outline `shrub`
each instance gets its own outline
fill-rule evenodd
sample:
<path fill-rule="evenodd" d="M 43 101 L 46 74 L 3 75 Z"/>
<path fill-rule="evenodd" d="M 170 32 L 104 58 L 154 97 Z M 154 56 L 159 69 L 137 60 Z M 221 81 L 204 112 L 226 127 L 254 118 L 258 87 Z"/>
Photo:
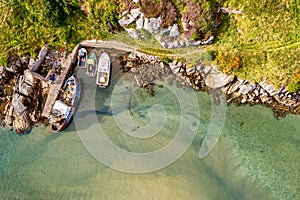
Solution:
<path fill-rule="evenodd" d="M 177 12 L 174 6 L 171 2 L 167 2 L 165 8 L 162 13 L 162 24 L 161 26 L 163 27 L 167 27 L 173 24 L 175 21 L 177 17 Z"/>
<path fill-rule="evenodd" d="M 221 52 L 218 52 L 216 57 L 215 60 L 216 63 L 223 72 L 224 73 L 232 72 L 238 70 L 241 64 L 241 60 L 240 57 L 234 54 L 225 54 Z"/>
<path fill-rule="evenodd" d="M 119 6 L 120 12 L 132 10 L 131 9 L 137 8 L 137 5 L 131 0 L 119 0 Z"/>
<path fill-rule="evenodd" d="M 292 79 L 293 82 L 300 82 L 300 70 L 297 70 L 295 73 L 295 74 Z"/>
<path fill-rule="evenodd" d="M 208 50 L 207 53 L 211 59 L 211 60 L 215 60 L 217 55 L 217 51 L 213 50 Z"/>
<path fill-rule="evenodd" d="M 103 0 L 99 1 L 93 0 L 86 0 L 86 5 L 88 13 L 88 17 L 90 24 L 92 24 L 94 29 L 98 30 L 100 34 L 100 36 L 104 36 L 109 33 L 109 29 L 107 25 L 108 22 L 112 22 L 117 25 L 119 7 L 118 6 L 118 0 Z"/>
<path fill-rule="evenodd" d="M 295 73 L 295 74 L 291 80 L 292 80 L 292 84 L 291 82 L 288 86 L 288 91 L 291 93 L 296 92 L 300 90 L 300 70 L 297 70 Z"/>
<path fill-rule="evenodd" d="M 161 56 L 160 60 L 166 63 L 170 63 L 172 60 L 168 57 L 164 57 L 166 56 L 162 57 Z"/>
<path fill-rule="evenodd" d="M 141 11 L 142 12 L 144 13 L 146 17 L 152 18 L 156 18 L 162 13 L 165 8 L 163 7 L 166 5 L 166 1 L 164 0 L 140 0 L 139 3 Z"/>
<path fill-rule="evenodd" d="M 292 82 L 292 83 L 288 85 L 288 92 L 292 93 L 296 92 L 300 90 L 300 82 Z"/>
<path fill-rule="evenodd" d="M 204 38 L 208 37 L 207 33 L 212 29 L 216 18 L 217 8 L 217 7 L 213 5 L 210 1 L 206 0 L 185 0 L 186 5 L 186 9 L 182 15 L 182 22 L 186 24 L 189 31 L 186 32 L 186 37 L 190 38 L 194 40 L 204 39 Z"/>

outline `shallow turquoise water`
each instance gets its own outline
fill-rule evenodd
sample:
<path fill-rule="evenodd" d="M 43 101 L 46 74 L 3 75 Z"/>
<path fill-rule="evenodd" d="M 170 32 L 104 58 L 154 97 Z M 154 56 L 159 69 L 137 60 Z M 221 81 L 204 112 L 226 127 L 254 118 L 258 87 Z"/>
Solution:
<path fill-rule="evenodd" d="M 31 134 L 20 136 L 2 128 L 0 135 L 0 199 L 205 199 L 299 199 L 300 160 L 299 156 L 300 132 L 299 116 L 290 115 L 282 119 L 274 119 L 271 110 L 260 106 L 250 107 L 237 107 L 233 105 L 228 106 L 225 124 L 219 141 L 209 156 L 204 159 L 199 159 L 198 154 L 201 142 L 209 126 L 211 114 L 211 100 L 208 94 L 201 92 L 196 93 L 198 103 L 200 111 L 199 126 L 195 140 L 185 153 L 180 158 L 170 165 L 157 171 L 139 174 L 126 173 L 115 170 L 103 164 L 87 151 L 78 134 L 79 129 L 88 130 L 94 126 L 101 126 L 110 140 L 119 147 L 129 152 L 150 152 L 167 145 L 175 135 L 180 119 L 179 102 L 168 88 L 155 88 L 156 93 L 155 97 L 150 97 L 143 89 L 138 89 L 132 94 L 130 104 L 132 113 L 132 119 L 141 127 L 150 122 L 148 111 L 151 106 L 158 103 L 163 105 L 167 115 L 165 125 L 157 135 L 145 139 L 141 139 L 126 135 L 117 124 L 111 108 L 111 94 L 115 85 L 121 76 L 117 74 L 108 89 L 95 89 L 93 78 L 85 78 L 79 74 L 82 78 L 83 88 L 83 94 L 77 114 L 83 126 L 75 126 L 73 122 L 63 133 L 56 135 L 52 134 L 47 127 L 40 127 L 34 128 Z M 96 116 L 98 123 L 94 123 L 90 120 L 92 115 Z M 186 96 L 191 91 L 186 90 Z M 120 166 L 124 161 L 119 161 Z"/>

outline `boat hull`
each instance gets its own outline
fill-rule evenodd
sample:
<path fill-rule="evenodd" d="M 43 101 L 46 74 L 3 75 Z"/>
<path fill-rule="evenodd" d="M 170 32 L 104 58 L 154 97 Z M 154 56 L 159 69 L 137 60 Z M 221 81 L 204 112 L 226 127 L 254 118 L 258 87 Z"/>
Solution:
<path fill-rule="evenodd" d="M 111 65 L 111 61 L 109 55 L 105 52 L 100 56 L 97 68 L 97 74 L 96 85 L 98 85 L 100 87 L 105 88 L 109 85 L 110 77 Z"/>
<path fill-rule="evenodd" d="M 86 75 L 89 76 L 94 77 L 96 74 L 97 61 L 97 57 L 96 57 L 95 53 L 92 52 L 92 53 L 87 61 L 87 66 Z"/>
<path fill-rule="evenodd" d="M 80 50 L 79 48 L 78 55 L 78 68 L 86 68 L 87 54 L 87 50 L 85 48 L 81 48 Z"/>
<path fill-rule="evenodd" d="M 69 124 L 75 112 L 77 105 L 79 101 L 81 89 L 79 80 L 78 79 L 78 78 L 73 75 L 65 82 L 65 84 L 63 88 L 65 88 L 69 80 L 74 79 L 75 85 L 75 94 L 74 94 L 70 108 L 67 112 L 64 113 L 65 117 L 63 120 L 59 121 L 54 121 L 50 122 L 50 130 L 51 128 L 52 132 L 57 133 L 65 129 Z M 58 100 L 59 102 L 62 98 L 60 95 Z"/>

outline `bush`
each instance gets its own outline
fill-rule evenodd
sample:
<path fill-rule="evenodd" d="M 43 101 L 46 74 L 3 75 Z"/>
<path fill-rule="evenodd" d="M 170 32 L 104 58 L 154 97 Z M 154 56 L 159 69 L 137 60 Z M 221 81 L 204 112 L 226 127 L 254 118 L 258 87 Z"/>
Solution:
<path fill-rule="evenodd" d="M 296 92 L 300 90 L 300 82 L 294 82 L 288 85 L 288 92 L 292 93 Z"/>
<path fill-rule="evenodd" d="M 167 27 L 173 24 L 174 24 L 175 20 L 176 20 L 177 16 L 178 15 L 176 10 L 174 6 L 171 2 L 167 2 L 165 8 L 162 13 L 162 25 L 160 26 L 164 27 Z"/>
<path fill-rule="evenodd" d="M 7 58 L 5 57 L 1 57 L 0 60 L 0 66 L 7 66 Z"/>
<path fill-rule="evenodd" d="M 211 59 L 211 60 L 215 60 L 217 55 L 217 51 L 213 50 L 208 50 L 207 53 Z"/>
<path fill-rule="evenodd" d="M 291 93 L 296 92 L 300 90 L 300 70 L 297 70 L 291 80 L 292 80 L 292 84 L 291 82 L 288 86 L 288 91 Z"/>
<path fill-rule="evenodd" d="M 146 17 L 152 18 L 156 18 L 162 13 L 165 8 L 166 2 L 165 0 L 141 0 L 139 1 L 141 12 L 143 12 L 144 13 Z"/>
<path fill-rule="evenodd" d="M 295 74 L 292 79 L 293 82 L 300 82 L 300 70 L 297 70 L 295 73 Z"/>
<path fill-rule="evenodd" d="M 137 8 L 137 5 L 131 0 L 118 0 L 120 1 L 119 4 L 119 8 L 121 13 L 124 11 L 128 11 L 132 9 Z"/>
<path fill-rule="evenodd" d="M 185 0 L 186 6 L 184 13 L 182 13 L 182 22 L 186 24 L 189 31 L 186 32 L 186 37 L 190 38 L 194 40 L 198 40 L 203 39 L 208 37 L 208 34 L 211 30 L 216 19 L 217 7 L 213 5 L 210 1 L 206 0 Z"/>
<path fill-rule="evenodd" d="M 161 57 L 160 60 L 166 63 L 169 63 L 173 61 L 168 57 Z"/>
<path fill-rule="evenodd" d="M 86 2 L 86 6 L 88 14 L 89 24 L 91 24 L 93 29 L 98 32 L 97 36 L 104 37 L 108 36 L 109 30 L 109 29 L 107 25 L 108 22 L 112 23 L 116 25 L 118 20 L 119 4 L 118 0 L 103 0 L 99 1 L 93 0 L 87 0 Z"/>
<path fill-rule="evenodd" d="M 224 73 L 232 72 L 238 70 L 241 64 L 241 60 L 240 57 L 234 54 L 227 54 L 220 52 L 218 52 L 216 57 L 215 60 L 216 63 L 223 72 Z"/>

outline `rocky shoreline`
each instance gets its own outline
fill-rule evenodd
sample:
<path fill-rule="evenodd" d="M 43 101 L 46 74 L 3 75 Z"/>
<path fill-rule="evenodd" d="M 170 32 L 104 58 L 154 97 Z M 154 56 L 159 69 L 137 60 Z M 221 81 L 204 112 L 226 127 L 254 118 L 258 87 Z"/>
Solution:
<path fill-rule="evenodd" d="M 14 130 L 18 133 L 28 133 L 33 125 L 43 124 L 46 125 L 49 121 L 42 116 L 42 111 L 48 94 L 49 86 L 48 79 L 49 81 L 49 74 L 54 72 L 55 66 L 62 61 L 64 56 L 61 52 L 50 50 L 46 47 L 43 47 L 36 61 L 28 56 L 24 57 L 11 56 L 8 60 L 8 67 L 0 67 L 0 83 L 2 86 L 0 89 L 1 98 L 0 99 L 0 123 L 1 125 Z"/>
<path fill-rule="evenodd" d="M 228 103 L 234 103 L 237 105 L 243 105 L 248 104 L 252 105 L 261 104 L 272 108 L 275 117 L 284 117 L 287 113 L 300 114 L 300 90 L 296 93 L 289 93 L 285 87 L 283 86 L 278 89 L 264 81 L 257 83 L 252 83 L 246 80 L 243 80 L 236 77 L 227 76 L 218 71 L 216 67 L 211 67 L 200 66 L 188 67 L 183 63 L 179 63 L 175 61 L 171 63 L 167 63 L 172 70 L 173 73 L 178 75 L 177 79 L 182 81 L 185 85 L 187 84 L 197 90 L 221 90 L 221 93 L 225 94 Z M 191 23 L 181 18 L 182 26 L 181 28 L 176 22 L 167 27 L 162 27 L 162 16 L 158 16 L 157 18 L 147 18 L 143 12 L 138 8 L 133 7 L 127 11 L 123 12 L 119 22 L 120 26 L 124 28 L 131 37 L 136 39 L 144 37 L 143 31 L 151 33 L 161 46 L 168 49 L 211 44 L 214 39 L 214 35 L 212 34 L 204 40 L 195 40 L 185 37 L 185 32 L 189 32 L 192 27 Z M 233 14 L 238 15 L 243 15 L 243 11 L 241 9 L 237 10 L 223 7 L 218 7 L 218 16 L 222 13 L 228 14 L 228 17 Z M 139 86 L 145 80 L 145 70 L 141 70 L 141 75 L 134 75 L 137 77 L 142 77 L 137 81 Z M 216 28 L 222 22 L 218 19 L 213 27 Z"/>
<path fill-rule="evenodd" d="M 190 31 L 193 27 L 193 22 L 185 20 L 184 17 L 181 17 L 182 27 L 180 27 L 178 23 L 174 23 L 166 28 L 162 26 L 163 23 L 162 16 L 155 18 L 147 18 L 143 12 L 141 12 L 139 8 L 134 8 L 127 11 L 123 12 L 121 17 L 118 22 L 121 27 L 127 32 L 129 36 L 135 39 L 142 38 L 144 37 L 143 30 L 153 34 L 154 38 L 159 42 L 162 47 L 169 49 L 176 48 L 180 48 L 193 46 L 197 46 L 210 44 L 214 41 L 214 36 L 215 35 L 211 34 L 204 39 L 200 40 L 195 40 L 190 37 L 186 37 L 184 33 Z M 228 18 L 232 14 L 236 14 L 240 15 L 243 14 L 243 10 L 236 10 L 228 8 L 219 7 L 217 14 L 219 16 L 223 13 L 228 14 Z M 215 28 L 219 26 L 221 22 L 219 17 L 218 17 L 212 28 Z"/>
<path fill-rule="evenodd" d="M 201 65 L 191 66 L 176 60 L 167 63 L 164 61 L 160 60 L 158 56 L 152 56 L 134 51 L 128 56 L 120 57 L 119 61 L 122 67 L 124 74 L 124 79 L 130 80 L 138 86 L 143 88 L 147 88 L 151 96 L 155 96 L 154 80 L 168 78 L 168 84 L 175 84 L 179 87 L 185 86 L 194 88 L 195 90 L 206 91 L 214 94 L 214 102 L 217 104 L 221 95 L 225 96 L 228 103 L 234 103 L 237 105 L 255 105 L 259 104 L 270 107 L 273 111 L 275 117 L 284 117 L 287 113 L 296 114 L 300 114 L 300 90 L 296 93 L 289 93 L 284 86 L 277 89 L 265 81 L 255 84 L 239 78 L 221 73 L 215 66 L 210 67 Z M 54 51 L 43 47 L 36 61 L 27 56 L 21 58 L 14 56 L 9 58 L 7 67 L 0 67 L 0 83 L 2 86 L 0 89 L 0 124 L 15 130 L 18 133 L 25 133 L 29 131 L 33 125 L 41 124 L 46 125 L 49 121 L 40 113 L 42 113 L 49 90 L 49 74 L 56 73 L 56 68 L 66 57 L 65 52 Z M 67 58 L 74 60 L 77 53 L 73 53 Z"/>
<path fill-rule="evenodd" d="M 190 86 L 196 90 L 211 92 L 214 91 L 214 95 L 215 103 L 218 103 L 218 99 L 221 94 L 224 94 L 228 103 L 233 103 L 237 105 L 255 105 L 260 104 L 269 107 L 273 110 L 275 117 L 284 117 L 287 113 L 296 114 L 300 114 L 300 90 L 296 93 L 289 93 L 285 87 L 283 86 L 278 89 L 264 81 L 255 84 L 245 80 L 230 75 L 226 75 L 222 73 L 214 66 L 211 67 L 200 65 L 189 67 L 184 63 L 179 62 L 175 60 L 169 63 L 165 63 L 164 61 L 160 61 L 158 57 L 150 56 L 140 53 L 136 53 L 135 57 L 129 56 L 123 63 L 126 79 L 135 81 L 137 85 L 148 89 L 150 95 L 153 95 L 153 81 L 157 79 L 163 79 L 164 76 L 171 74 L 175 74 L 177 76 L 168 81 L 172 82 L 176 81 L 177 86 Z"/>

